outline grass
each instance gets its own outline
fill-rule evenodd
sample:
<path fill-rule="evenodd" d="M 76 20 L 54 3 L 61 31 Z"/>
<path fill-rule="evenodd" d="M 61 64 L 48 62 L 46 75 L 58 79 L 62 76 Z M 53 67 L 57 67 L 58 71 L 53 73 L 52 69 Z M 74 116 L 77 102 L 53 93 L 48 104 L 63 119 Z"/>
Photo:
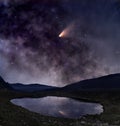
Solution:
<path fill-rule="evenodd" d="M 79 93 L 72 93 L 56 92 L 52 93 L 50 92 L 44 93 L 44 92 L 37 94 L 33 94 L 19 93 L 6 90 L 0 90 L 0 126 L 120 126 L 120 94 L 119 92 L 105 93 L 90 93 L 92 92 L 86 93 L 85 92 Z M 31 112 L 21 107 L 13 105 L 10 101 L 11 99 L 23 97 L 41 97 L 45 95 L 49 95 L 66 96 L 73 97 L 79 99 L 86 99 L 90 101 L 93 101 L 101 103 L 104 107 L 104 113 L 100 114 L 102 115 L 87 116 L 83 117 L 80 119 L 72 119 L 56 118 L 48 116 L 44 116 L 36 113 Z"/>

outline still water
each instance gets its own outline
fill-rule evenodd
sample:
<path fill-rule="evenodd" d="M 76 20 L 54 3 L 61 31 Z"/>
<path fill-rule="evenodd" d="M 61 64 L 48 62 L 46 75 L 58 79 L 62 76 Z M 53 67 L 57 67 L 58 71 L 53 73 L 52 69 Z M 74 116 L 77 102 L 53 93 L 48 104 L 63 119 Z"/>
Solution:
<path fill-rule="evenodd" d="M 101 114 L 103 111 L 103 106 L 97 103 L 93 103 L 85 102 L 80 101 L 65 97 L 60 97 L 46 96 L 48 97 L 38 98 L 28 98 L 14 99 L 10 101 L 14 104 L 22 107 L 33 112 L 39 113 L 39 114 L 51 116 L 55 117 L 72 118 L 79 118 L 85 115 L 90 115 Z"/>

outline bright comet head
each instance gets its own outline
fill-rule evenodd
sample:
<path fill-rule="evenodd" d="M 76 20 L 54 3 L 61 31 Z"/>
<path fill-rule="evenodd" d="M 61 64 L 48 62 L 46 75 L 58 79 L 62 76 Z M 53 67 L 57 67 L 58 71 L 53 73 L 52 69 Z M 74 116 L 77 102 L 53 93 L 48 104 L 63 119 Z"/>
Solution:
<path fill-rule="evenodd" d="M 65 28 L 59 35 L 60 38 L 66 37 L 70 37 L 72 33 L 74 26 L 74 24 L 71 24 Z"/>
<path fill-rule="evenodd" d="M 66 33 L 65 31 L 62 31 L 59 35 L 60 38 L 64 37 Z"/>

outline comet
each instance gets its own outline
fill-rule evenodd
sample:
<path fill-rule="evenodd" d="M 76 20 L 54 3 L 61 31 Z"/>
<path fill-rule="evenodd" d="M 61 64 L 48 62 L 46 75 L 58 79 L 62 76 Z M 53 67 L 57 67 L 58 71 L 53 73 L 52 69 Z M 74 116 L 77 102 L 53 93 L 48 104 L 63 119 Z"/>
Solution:
<path fill-rule="evenodd" d="M 62 31 L 59 35 L 60 38 L 69 37 L 71 36 L 74 26 L 73 22 L 72 24 L 71 24 Z"/>
<path fill-rule="evenodd" d="M 66 33 L 66 31 L 64 29 L 59 35 L 60 38 L 65 37 Z"/>

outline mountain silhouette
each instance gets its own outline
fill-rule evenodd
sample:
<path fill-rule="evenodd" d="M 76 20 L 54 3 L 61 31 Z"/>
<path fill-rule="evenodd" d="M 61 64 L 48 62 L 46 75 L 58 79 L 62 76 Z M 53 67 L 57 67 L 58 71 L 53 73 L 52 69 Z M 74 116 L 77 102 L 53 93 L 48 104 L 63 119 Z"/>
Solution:
<path fill-rule="evenodd" d="M 120 74 L 113 74 L 109 75 L 93 79 L 84 80 L 79 82 L 68 85 L 62 88 L 63 90 L 68 91 L 72 91 L 70 92 L 75 91 L 111 91 L 116 90 L 114 91 L 119 90 L 120 90 Z"/>
<path fill-rule="evenodd" d="M 53 90 L 53 91 L 57 89 L 57 91 L 61 91 L 62 90 L 62 91 L 71 92 L 90 91 L 117 91 L 119 90 L 120 92 L 120 74 L 112 74 L 110 75 L 109 75 L 97 78 L 84 80 L 76 83 L 71 84 L 61 88 L 52 86 L 45 85 L 39 84 L 26 84 L 28 85 L 18 83 L 14 84 L 10 84 L 4 81 L 4 80 L 1 76 L 0 79 L 0 89 L 3 88 L 11 89 L 15 91 L 26 92 L 31 92 L 48 91 Z M 59 90 L 60 88 L 61 90 Z"/>
<path fill-rule="evenodd" d="M 56 89 L 57 87 L 50 86 L 46 85 L 38 84 L 26 84 L 28 85 L 17 83 L 19 84 L 11 84 L 12 88 L 17 91 L 26 92 L 36 92 L 43 91 Z"/>
<path fill-rule="evenodd" d="M 1 76 L 0 78 L 0 89 L 5 89 L 3 88 L 8 89 L 14 91 L 24 92 L 28 92 L 28 93 L 32 92 L 36 92 L 50 90 L 57 89 L 57 87 L 50 86 L 46 85 L 38 84 L 26 84 L 28 85 L 19 83 L 13 83 L 15 84 L 5 82 L 3 78 Z"/>
<path fill-rule="evenodd" d="M 6 82 L 4 80 L 1 76 L 0 79 L 0 89 L 6 88 L 7 89 L 12 89 L 12 87 Z"/>

